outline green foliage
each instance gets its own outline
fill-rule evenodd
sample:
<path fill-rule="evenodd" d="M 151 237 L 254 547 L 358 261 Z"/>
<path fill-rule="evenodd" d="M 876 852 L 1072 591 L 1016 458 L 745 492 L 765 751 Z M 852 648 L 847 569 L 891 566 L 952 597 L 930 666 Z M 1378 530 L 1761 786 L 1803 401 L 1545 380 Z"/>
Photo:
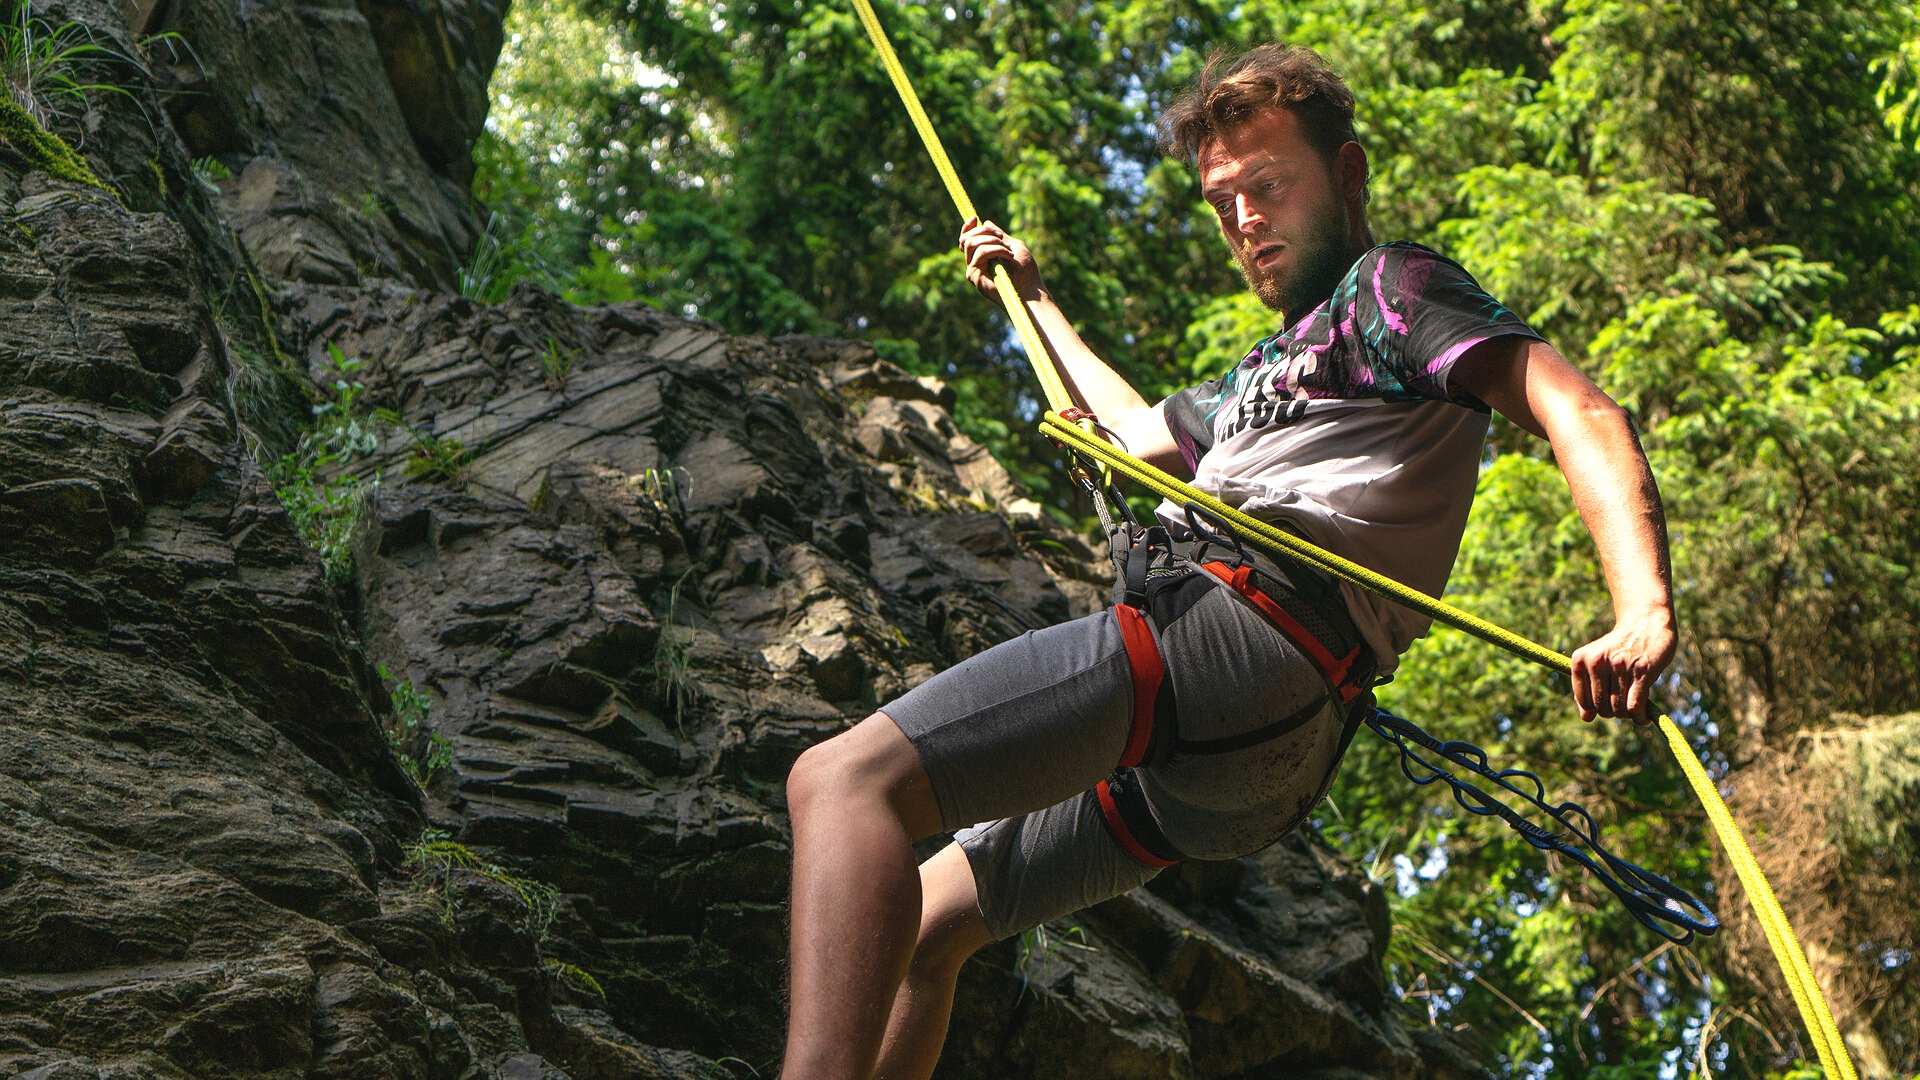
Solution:
<path fill-rule="evenodd" d="M 1022 995 L 1030 981 L 1030 967 L 1058 949 L 1071 949 L 1086 952 L 1097 952 L 1098 948 L 1088 943 L 1085 928 L 1071 920 L 1066 920 L 1064 928 L 1057 933 L 1049 930 L 1049 924 L 1042 924 L 1022 932 L 1017 938 L 1015 970 L 1020 977 Z"/>
<path fill-rule="evenodd" d="M 430 726 L 430 699 L 407 679 L 393 674 L 382 664 L 377 667 L 379 676 L 388 688 L 393 710 L 384 727 L 390 746 L 410 777 L 423 789 L 430 785 L 435 777 L 452 766 L 452 747 L 450 741 Z"/>
<path fill-rule="evenodd" d="M 0 25 L 0 80 L 5 82 L 10 101 L 42 128 L 68 116 L 66 107 L 76 104 L 84 105 L 88 92 L 103 92 L 131 96 L 126 88 L 101 82 L 83 82 L 82 69 L 88 62 L 123 56 L 91 40 L 88 29 L 75 20 L 53 26 L 32 15 L 29 3 L 14 0 L 4 23 Z"/>
<path fill-rule="evenodd" d="M 190 166 L 192 173 L 197 179 L 210 188 L 214 188 L 217 183 L 233 179 L 233 175 L 230 169 L 216 157 L 207 156 L 193 159 Z"/>
<path fill-rule="evenodd" d="M 1879 79 L 1874 101 L 1883 111 L 1884 122 L 1897 139 L 1920 150 L 1920 26 L 1909 25 L 1908 34 L 1895 51 L 1874 60 L 1871 69 Z M 1912 22 L 1920 25 L 1920 15 L 1915 15 Z"/>
<path fill-rule="evenodd" d="M 77 153 L 64 140 L 48 131 L 26 110 L 11 100 L 0 99 L 0 147 L 10 150 L 33 165 L 61 178 L 91 186 L 112 193 Z"/>
<path fill-rule="evenodd" d="M 523 926 L 538 944 L 544 942 L 558 911 L 559 893 L 554 887 L 518 874 L 479 856 L 466 846 L 450 839 L 446 832 L 428 829 L 419 840 L 405 848 L 404 865 L 414 872 L 413 886 L 431 894 L 435 899 L 442 922 L 451 927 L 458 918 L 457 906 L 447 887 L 451 876 L 462 871 L 488 879 L 510 890 L 523 907 Z"/>
<path fill-rule="evenodd" d="M 577 351 L 562 347 L 554 337 L 550 336 L 546 340 L 541 356 L 541 365 L 544 385 L 551 391 L 558 392 L 563 389 L 577 358 Z"/>
<path fill-rule="evenodd" d="M 331 395 L 312 406 L 313 424 L 290 450 L 267 466 L 268 478 L 302 538 L 319 553 L 327 580 L 337 585 L 351 580 L 354 569 L 353 547 L 365 527 L 368 501 L 377 487 L 378 477 L 364 482 L 340 470 L 349 463 L 372 454 L 379 447 L 378 418 L 360 402 L 366 387 L 353 377 L 364 364 L 359 358 L 348 357 L 331 342 L 327 347 L 333 374 Z"/>

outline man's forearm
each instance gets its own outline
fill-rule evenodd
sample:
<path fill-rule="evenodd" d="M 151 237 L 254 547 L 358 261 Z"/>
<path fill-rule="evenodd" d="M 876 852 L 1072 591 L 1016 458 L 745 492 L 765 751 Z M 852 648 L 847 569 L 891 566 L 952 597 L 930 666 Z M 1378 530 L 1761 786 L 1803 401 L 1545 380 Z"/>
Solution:
<path fill-rule="evenodd" d="M 1577 510 L 1594 538 L 1612 600 L 1616 622 L 1653 618 L 1673 621 L 1671 570 L 1664 514 L 1657 487 L 1628 415 L 1616 406 L 1591 406 L 1549 422 L 1549 434 L 1560 467 L 1569 484 Z"/>
<path fill-rule="evenodd" d="M 1112 423 L 1129 414 L 1149 408 L 1150 404 L 1123 378 L 1089 348 L 1049 294 L 1043 292 L 1027 304 L 1036 326 L 1059 367 L 1070 394 L 1083 406 L 1107 422 Z"/>

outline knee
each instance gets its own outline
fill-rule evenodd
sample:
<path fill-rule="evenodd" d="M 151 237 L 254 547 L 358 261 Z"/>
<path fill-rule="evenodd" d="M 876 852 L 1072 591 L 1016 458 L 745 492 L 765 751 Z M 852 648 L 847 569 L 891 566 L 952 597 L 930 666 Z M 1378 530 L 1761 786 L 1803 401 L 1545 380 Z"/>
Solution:
<path fill-rule="evenodd" d="M 896 818 L 911 831 L 913 840 L 933 834 L 940 828 L 940 815 L 916 749 L 884 713 L 877 713 L 849 731 L 805 750 L 790 770 L 786 785 L 789 815 L 798 818 L 829 808 L 836 814 L 869 815 L 877 812 Z"/>
<path fill-rule="evenodd" d="M 858 726 L 802 751 L 789 773 L 786 788 L 790 813 L 799 813 L 813 806 L 837 803 L 866 794 L 881 795 L 885 789 L 887 764 L 883 755 L 876 753 L 870 733 Z"/>
<path fill-rule="evenodd" d="M 846 783 L 846 773 L 841 760 L 846 756 L 835 744 L 845 737 L 844 733 L 825 742 L 813 745 L 801 753 L 789 772 L 786 783 L 789 814 L 798 815 L 835 796 L 836 790 Z"/>

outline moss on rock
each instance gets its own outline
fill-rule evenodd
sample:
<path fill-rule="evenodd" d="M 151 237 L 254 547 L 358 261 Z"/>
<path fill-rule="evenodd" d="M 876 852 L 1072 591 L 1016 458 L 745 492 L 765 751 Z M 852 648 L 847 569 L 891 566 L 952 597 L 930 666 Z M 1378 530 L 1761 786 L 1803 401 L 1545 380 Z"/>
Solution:
<path fill-rule="evenodd" d="M 15 102 L 4 96 L 0 96 L 0 143 L 34 167 L 61 178 L 95 187 L 110 194 L 115 194 L 91 169 L 75 150 L 60 137 L 50 132 Z"/>

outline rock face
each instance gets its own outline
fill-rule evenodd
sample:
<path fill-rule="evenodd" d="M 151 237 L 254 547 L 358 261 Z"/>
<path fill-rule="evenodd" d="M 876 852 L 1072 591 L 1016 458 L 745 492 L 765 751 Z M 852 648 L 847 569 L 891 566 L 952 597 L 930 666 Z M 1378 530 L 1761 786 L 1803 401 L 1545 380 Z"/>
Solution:
<path fill-rule="evenodd" d="M 788 843 L 782 781 L 796 755 L 941 668 L 1011 635 L 1095 609 L 1107 590 L 1100 558 L 1036 514 L 987 455 L 953 428 L 948 394 L 846 341 L 738 338 L 639 306 L 577 308 L 535 290 L 483 307 L 442 290 L 471 237 L 463 164 L 499 40 L 498 3 L 360 3 L 42 7 L 119 43 L 176 28 L 197 55 L 147 52 L 151 78 L 62 129 L 120 196 L 51 177 L 0 151 L 0 863 L 0 1076 L 694 1077 L 772 1074 L 779 1049 Z M 1457 1047 L 1404 1018 L 1381 979 L 1387 909 L 1378 888 L 1333 854 L 1299 836 L 1245 861 L 1185 866 L 1040 938 L 991 948 L 965 972 L 943 1077 L 1474 1076 Z M 360 360 L 361 406 L 394 410 L 371 452 L 346 466 L 371 494 L 350 578 L 330 581 L 249 449 L 284 449 L 287 418 L 332 386 L 334 354 Z M 452 760 L 421 789 L 402 767 L 392 736 L 412 685 Z M 404 172 L 393 209 L 357 216 L 356 154 Z M 211 155 L 242 163 L 214 192 L 184 164 Z"/>

